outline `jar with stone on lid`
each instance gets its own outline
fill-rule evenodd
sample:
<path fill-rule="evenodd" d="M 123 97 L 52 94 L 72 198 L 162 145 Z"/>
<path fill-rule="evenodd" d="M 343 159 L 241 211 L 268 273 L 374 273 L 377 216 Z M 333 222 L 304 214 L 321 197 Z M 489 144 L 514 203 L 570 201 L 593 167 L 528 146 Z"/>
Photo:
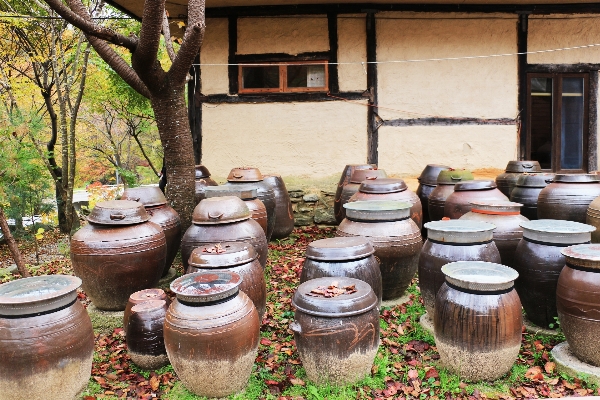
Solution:
<path fill-rule="evenodd" d="M 472 180 L 474 179 L 471 171 L 455 169 L 449 168 L 451 169 L 439 171 L 437 181 L 437 185 L 434 190 L 430 193 L 427 204 L 430 221 L 440 221 L 444 216 L 444 208 L 446 200 L 454 191 L 454 185 L 457 183 Z"/>
<path fill-rule="evenodd" d="M 431 221 L 428 209 L 428 200 L 430 195 L 437 186 L 437 178 L 441 171 L 450 169 L 449 166 L 434 164 L 428 164 L 418 178 L 419 185 L 417 189 L 416 194 L 419 198 L 421 202 L 423 211 L 423 224 Z M 422 227 L 422 234 L 426 234 L 426 229 Z"/>
<path fill-rule="evenodd" d="M 505 196 L 510 197 L 519 177 L 525 173 L 543 172 L 538 161 L 509 161 L 505 170 L 505 172 L 497 176 L 495 180 L 498 188 Z"/>
<path fill-rule="evenodd" d="M 338 223 L 341 223 L 346 216 L 346 209 L 343 207 L 358 190 L 362 182 L 366 180 L 372 181 L 378 179 L 387 178 L 387 175 L 385 171 L 381 169 L 375 169 L 371 170 L 367 169 L 360 169 L 353 172 L 348 183 L 343 188 L 340 197 L 340 210 L 335 216 Z"/>
<path fill-rule="evenodd" d="M 511 201 L 523 204 L 521 210 L 521 214 L 530 220 L 538 220 L 537 210 L 539 193 L 551 182 L 555 175 L 556 174 L 544 173 L 538 173 L 534 174 L 523 173 L 519 177 L 511 193 L 510 198 Z"/>
<path fill-rule="evenodd" d="M 590 204 L 596 197 L 600 196 L 600 176 L 593 174 L 557 174 L 551 183 L 540 192 L 538 199 L 538 219 L 555 219 L 566 220 L 585 223 L 587 210 Z"/>
<path fill-rule="evenodd" d="M 494 181 L 490 180 L 472 180 L 465 182 L 457 183 L 454 187 L 454 192 L 447 197 L 444 207 L 444 216 L 451 219 L 457 219 L 471 210 L 471 202 L 502 202 L 509 201 L 507 197 L 498 190 Z"/>
<path fill-rule="evenodd" d="M 270 174 L 272 175 L 263 175 L 263 181 L 272 188 L 274 192 L 276 205 L 275 212 L 276 215 L 275 220 L 276 221 L 272 237 L 274 239 L 283 239 L 288 237 L 294 229 L 294 218 L 291 200 L 284 181 L 280 175 Z"/>
<path fill-rule="evenodd" d="M 224 185 L 206 188 L 205 193 L 207 198 L 230 196 L 236 196 L 243 200 L 250 211 L 252 219 L 259 223 L 259 224 L 267 236 L 268 222 L 266 208 L 263 203 L 258 197 L 258 188 L 250 184 L 244 185 L 240 184 L 238 185 Z"/>
<path fill-rule="evenodd" d="M 201 165 L 195 165 L 195 203 L 197 204 L 205 198 L 205 187 L 216 186 L 219 185 L 211 178 L 208 170 L 205 166 Z"/>
<path fill-rule="evenodd" d="M 377 168 L 377 164 L 347 164 L 344 168 L 337 186 L 336 192 L 334 198 L 334 215 L 339 224 L 344 217 L 338 217 L 339 213 L 344 211 L 341 202 L 341 194 L 343 189 L 350 181 L 352 174 L 355 170 L 364 169 L 372 170 Z"/>

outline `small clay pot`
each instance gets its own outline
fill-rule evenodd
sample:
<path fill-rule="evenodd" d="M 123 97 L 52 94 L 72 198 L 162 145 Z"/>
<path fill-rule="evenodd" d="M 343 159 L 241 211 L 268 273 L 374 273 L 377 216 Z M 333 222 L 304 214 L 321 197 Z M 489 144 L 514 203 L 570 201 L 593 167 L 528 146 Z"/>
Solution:
<path fill-rule="evenodd" d="M 125 326 L 127 341 L 128 353 L 132 361 L 139 367 L 146 370 L 154 370 L 162 367 L 168 364 L 169 360 L 166 353 L 163 336 L 163 328 L 166 312 L 168 307 L 166 301 L 162 300 L 150 300 L 135 305 L 131 308 L 131 312 L 126 328 Z"/>
<path fill-rule="evenodd" d="M 166 302 L 167 306 L 170 304 L 170 300 L 164 291 L 164 290 L 157 288 L 153 288 L 149 289 L 145 289 L 131 294 L 129 298 L 124 312 L 123 321 L 123 328 L 126 329 L 131 312 L 131 308 L 135 305 L 139 304 L 143 302 L 150 301 L 162 300 Z"/>
<path fill-rule="evenodd" d="M 498 188 L 505 196 L 510 197 L 511 194 L 520 176 L 525 173 L 530 173 L 543 172 L 538 161 L 509 161 L 506 168 L 505 172 L 497 176 L 495 180 Z"/>

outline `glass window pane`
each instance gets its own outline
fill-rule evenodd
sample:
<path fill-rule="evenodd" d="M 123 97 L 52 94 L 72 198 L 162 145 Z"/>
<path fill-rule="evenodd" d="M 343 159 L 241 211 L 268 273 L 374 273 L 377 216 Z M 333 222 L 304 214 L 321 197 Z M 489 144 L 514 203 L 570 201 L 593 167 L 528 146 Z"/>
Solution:
<path fill-rule="evenodd" d="M 249 66 L 247 67 L 242 67 L 242 87 L 245 89 L 279 88 L 279 66 Z"/>
<path fill-rule="evenodd" d="M 543 169 L 552 169 L 552 121 L 553 116 L 552 103 L 552 78 L 531 78 L 531 108 L 530 112 L 531 124 L 531 159 L 538 161 Z"/>
<path fill-rule="evenodd" d="M 287 86 L 291 88 L 321 87 L 325 87 L 325 66 L 321 64 L 317 64 L 313 65 L 287 65 Z"/>
<path fill-rule="evenodd" d="M 583 169 L 583 161 L 584 99 L 583 94 L 584 78 L 563 78 L 562 84 L 561 135 L 561 169 Z"/>

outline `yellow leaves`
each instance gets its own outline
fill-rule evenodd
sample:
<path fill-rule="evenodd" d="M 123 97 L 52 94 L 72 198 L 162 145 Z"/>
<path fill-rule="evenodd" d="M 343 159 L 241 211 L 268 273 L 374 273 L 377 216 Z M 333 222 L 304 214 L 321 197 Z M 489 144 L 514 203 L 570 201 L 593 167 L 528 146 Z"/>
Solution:
<path fill-rule="evenodd" d="M 178 23 L 177 21 L 177 26 L 181 29 L 186 26 L 185 22 L 181 21 L 179 21 Z"/>
<path fill-rule="evenodd" d="M 46 231 L 42 228 L 38 228 L 37 233 L 36 231 L 35 237 L 38 241 L 39 240 L 43 239 L 43 233 Z"/>

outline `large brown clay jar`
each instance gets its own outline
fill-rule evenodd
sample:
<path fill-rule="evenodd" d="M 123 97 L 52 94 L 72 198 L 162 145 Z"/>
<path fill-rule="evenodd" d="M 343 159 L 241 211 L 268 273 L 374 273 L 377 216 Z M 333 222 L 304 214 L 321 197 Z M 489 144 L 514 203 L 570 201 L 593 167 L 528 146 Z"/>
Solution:
<path fill-rule="evenodd" d="M 250 298 L 239 290 L 240 276 L 232 272 L 216 272 L 188 274 L 172 282 L 171 289 L 178 298 L 169 306 L 164 325 L 164 340 L 168 356 L 177 375 L 187 389 L 199 396 L 216 397 L 221 398 L 240 391 L 247 385 L 257 353 L 259 337 L 259 321 L 258 314 Z"/>
<path fill-rule="evenodd" d="M 471 203 L 476 202 L 504 202 L 510 200 L 497 189 L 495 182 L 491 180 L 473 180 L 471 181 L 457 183 L 454 187 L 454 191 L 446 200 L 444 207 L 444 216 L 451 219 L 457 219 L 471 210 Z"/>
<path fill-rule="evenodd" d="M 457 261 L 483 261 L 497 263 L 501 262 L 500 254 L 493 240 L 494 224 L 483 222 L 459 220 L 450 221 L 433 221 L 426 224 L 428 231 L 428 237 L 422 248 L 418 263 L 419 285 L 423 302 L 431 319 L 434 315 L 436 294 L 446 279 L 441 269 L 446 264 Z"/>
<path fill-rule="evenodd" d="M 59 275 L 24 278 L 0 285 L 0 400 L 19 400 L 42 399 L 54 400 L 73 399 L 86 387 L 90 378 L 94 348 L 94 335 L 90 318 L 82 305 L 77 299 L 77 288 L 82 284 L 78 277 Z"/>
<path fill-rule="evenodd" d="M 421 202 L 418 196 L 410 190 L 402 179 L 394 178 L 380 178 L 382 179 L 369 180 L 363 181 L 360 185 L 358 191 L 347 202 L 362 201 L 403 201 L 411 204 L 410 216 L 420 229 L 422 229 L 423 211 Z"/>
<path fill-rule="evenodd" d="M 205 166 L 201 165 L 195 165 L 195 203 L 197 204 L 205 198 L 205 187 L 216 186 L 219 184 L 211 178 L 208 170 Z"/>
<path fill-rule="evenodd" d="M 125 328 L 127 340 L 127 352 L 133 362 L 139 367 L 146 370 L 154 370 L 166 365 L 169 363 L 164 343 L 163 332 L 164 321 L 168 306 L 166 301 L 162 300 L 151 300 L 137 304 L 131 308 L 131 313 Z"/>
<path fill-rule="evenodd" d="M 194 249 L 203 245 L 227 242 L 247 242 L 254 247 L 258 255 L 262 268 L 266 266 L 268 247 L 265 234 L 260 225 L 251 218 L 251 214 L 244 201 L 237 197 L 231 196 L 203 199 L 196 207 L 192 216 L 192 224 L 185 233 L 182 239 L 181 253 L 183 266 L 187 270 L 189 257 Z"/>
<path fill-rule="evenodd" d="M 420 250 L 423 245 L 419 228 L 410 218 L 410 203 L 395 201 L 359 201 L 345 204 L 347 216 L 337 228 L 336 236 L 347 237 L 363 237 L 369 239 L 375 250 L 374 256 L 379 260 L 382 279 L 382 300 L 391 300 L 401 297 L 413 278 L 417 269 Z"/>
<path fill-rule="evenodd" d="M 509 161 L 504 173 L 501 174 L 496 177 L 495 181 L 499 190 L 506 196 L 510 198 L 510 196 L 520 176 L 525 173 L 534 173 L 543 171 L 538 161 Z"/>
<path fill-rule="evenodd" d="M 454 185 L 457 183 L 472 180 L 474 179 L 471 171 L 455 169 L 449 168 L 451 169 L 439 171 L 437 181 L 437 185 L 429 196 L 427 205 L 430 221 L 440 221 L 444 216 L 444 208 L 446 200 L 454 191 Z"/>
<path fill-rule="evenodd" d="M 594 243 L 600 243 L 600 233 L 598 229 L 600 226 L 600 196 L 595 199 L 590 204 L 586 213 L 586 224 L 591 225 L 597 229 L 592 233 L 591 242 Z"/>
<path fill-rule="evenodd" d="M 167 249 L 167 255 L 165 265 L 162 276 L 166 276 L 175 258 L 180 246 L 182 232 L 180 219 L 178 214 L 167 202 L 167 200 L 162 191 L 156 186 L 129 188 L 125 189 L 120 199 L 127 200 L 137 201 L 143 204 L 150 217 L 149 221 L 160 225 L 165 234 Z"/>
<path fill-rule="evenodd" d="M 362 169 L 360 170 L 355 170 L 352 174 L 348 183 L 343 188 L 340 197 L 340 209 L 335 215 L 337 222 L 341 223 L 346 216 L 346 212 L 344 206 L 358 190 L 362 182 L 369 179 L 370 181 L 378 179 L 387 178 L 387 175 L 385 171 L 381 169 L 374 169 L 372 170 Z"/>
<path fill-rule="evenodd" d="M 559 276 L 565 264 L 565 259 L 561 252 L 566 247 L 578 244 L 589 243 L 593 227 L 573 221 L 555 220 L 536 220 L 522 223 L 523 237 L 517 247 L 514 268 L 519 274 L 519 278 L 515 281 L 515 286 L 520 298 L 528 320 L 538 326 L 546 328 L 555 328 L 558 315 L 556 305 L 556 293 Z"/>
<path fill-rule="evenodd" d="M 207 188 L 205 189 L 206 198 L 230 196 L 236 196 L 243 200 L 250 211 L 252 219 L 259 223 L 259 224 L 267 236 L 268 230 L 268 221 L 266 208 L 262 202 L 257 196 L 257 187 L 251 184 L 245 185 L 240 184 L 238 185 L 225 185 Z"/>
<path fill-rule="evenodd" d="M 132 293 L 129 298 L 126 307 L 124 311 L 123 320 L 123 328 L 126 329 L 129 319 L 131 312 L 132 307 L 138 304 L 149 301 L 154 301 L 161 300 L 165 301 L 167 306 L 170 304 L 170 299 L 162 289 L 156 288 L 149 288 L 151 289 L 146 289 Z"/>
<path fill-rule="evenodd" d="M 366 282 L 357 279 L 345 277 L 324 277 L 307 281 L 299 286 L 294 295 L 292 303 L 296 310 L 294 320 L 290 326 L 308 379 L 317 384 L 328 384 L 344 386 L 355 383 L 370 375 L 373 362 L 378 350 L 379 342 L 379 313 L 377 296 Z M 332 297 L 321 296 L 317 293 L 335 285 L 343 293 Z"/>
<path fill-rule="evenodd" d="M 368 239 L 363 237 L 337 237 L 318 240 L 310 243 L 307 248 L 306 255 L 301 274 L 300 284 L 312 279 L 324 277 L 349 277 L 359 279 L 369 284 L 380 302 L 382 298 L 382 278 L 379 264 L 374 255 L 375 250 Z"/>
<path fill-rule="evenodd" d="M 590 204 L 596 197 L 600 196 L 600 176 L 593 174 L 574 174 L 570 175 L 562 174 L 557 174 L 552 182 L 541 191 L 538 198 L 538 219 L 557 219 L 586 223 L 586 213 Z"/>
<path fill-rule="evenodd" d="M 430 195 L 437 186 L 437 178 L 441 171 L 450 169 L 450 167 L 445 165 L 432 164 L 428 164 L 422 172 L 418 179 L 419 184 L 416 193 L 421 202 L 423 211 L 423 224 L 431 221 L 428 209 L 428 200 Z M 426 235 L 426 229 L 422 227 L 422 234 Z"/>
<path fill-rule="evenodd" d="M 149 216 L 141 203 L 125 200 L 115 200 L 103 202 L 98 202 L 88 218 L 89 223 L 76 232 L 71 239 L 71 260 L 75 274 L 83 280 L 82 287 L 97 309 L 118 311 L 124 310 L 130 295 L 134 292 L 156 286 L 164 270 L 167 252 L 165 234 L 160 226 L 149 221 Z"/>
<path fill-rule="evenodd" d="M 537 210 L 539 193 L 550 183 L 551 183 L 556 174 L 545 173 L 529 174 L 525 173 L 520 175 L 511 193 L 510 198 L 511 201 L 523 204 L 521 210 L 521 214 L 530 220 L 538 220 Z"/>
<path fill-rule="evenodd" d="M 288 237 L 294 229 L 294 218 L 291 200 L 284 181 L 280 175 L 263 175 L 264 182 L 274 190 L 276 209 L 275 207 L 276 221 L 272 236 L 273 239 L 283 239 Z"/>
<path fill-rule="evenodd" d="M 437 294 L 434 321 L 434 335 L 437 349 L 440 355 L 440 360 L 444 366 L 464 379 L 471 381 L 494 380 L 499 378 L 510 371 L 518 356 L 521 344 L 522 316 L 520 299 L 512 284 L 518 275 L 515 270 L 500 264 L 467 261 L 448 264 L 441 268 L 447 279 Z"/>
<path fill-rule="evenodd" d="M 350 181 L 352 174 L 355 170 L 366 169 L 368 170 L 377 169 L 377 164 L 349 164 L 345 166 L 339 181 L 337 187 L 334 199 L 334 215 L 338 223 L 342 221 L 343 217 L 337 215 L 344 210 L 341 204 L 341 194 L 343 189 Z"/>
<path fill-rule="evenodd" d="M 266 283 L 262 267 L 258 259 L 258 255 L 254 249 L 250 244 L 241 242 L 225 242 L 215 245 L 203 245 L 193 250 L 188 261 L 188 268 L 186 273 L 221 271 L 236 272 L 242 279 L 239 289 L 245 293 L 252 300 L 259 315 L 261 322 L 266 309 Z"/>

